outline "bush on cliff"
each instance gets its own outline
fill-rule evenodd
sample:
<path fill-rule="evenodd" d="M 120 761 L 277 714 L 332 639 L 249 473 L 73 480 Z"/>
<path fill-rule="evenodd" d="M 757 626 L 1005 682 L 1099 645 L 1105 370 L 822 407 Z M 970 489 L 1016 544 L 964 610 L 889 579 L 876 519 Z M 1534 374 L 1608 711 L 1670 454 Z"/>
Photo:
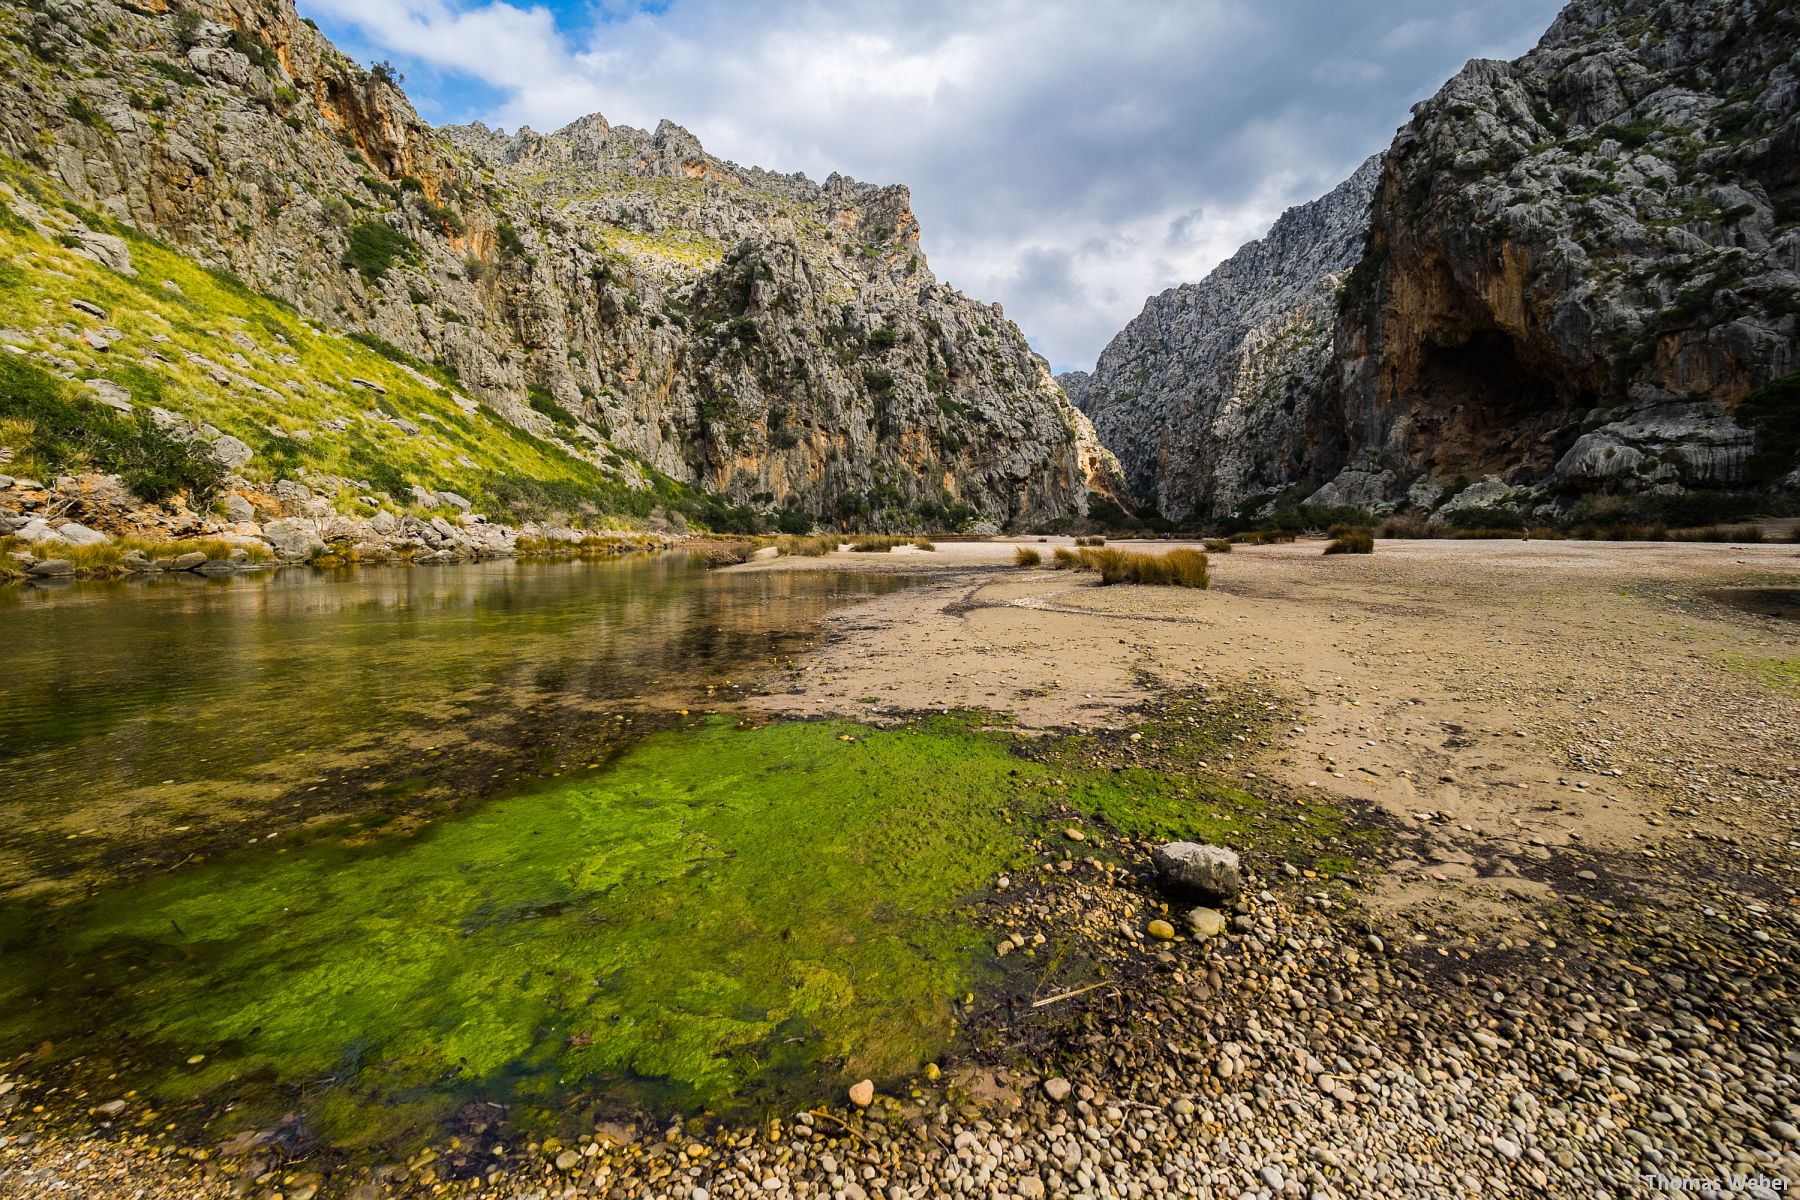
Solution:
<path fill-rule="evenodd" d="M 184 492 L 196 508 L 204 505 L 223 483 L 225 471 L 203 444 L 183 438 L 158 425 L 145 410 L 128 416 L 104 405 L 17 355 L 0 354 L 0 421 L 7 421 L 16 454 L 46 477 L 65 471 L 87 469 L 117 474 L 126 487 L 142 499 L 161 504 Z"/>

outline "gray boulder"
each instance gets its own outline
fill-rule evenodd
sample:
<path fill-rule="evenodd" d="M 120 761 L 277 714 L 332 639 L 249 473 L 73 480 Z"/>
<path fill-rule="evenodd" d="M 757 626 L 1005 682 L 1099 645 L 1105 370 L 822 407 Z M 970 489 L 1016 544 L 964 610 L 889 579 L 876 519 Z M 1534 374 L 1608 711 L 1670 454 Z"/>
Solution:
<path fill-rule="evenodd" d="M 254 450 L 241 440 L 229 434 L 218 437 L 212 444 L 211 453 L 213 458 L 228 469 L 234 470 L 250 460 L 254 455 Z"/>
<path fill-rule="evenodd" d="M 318 533 L 315 521 L 298 518 L 283 518 L 265 523 L 262 529 L 263 540 L 268 542 L 279 561 L 300 562 L 324 550 L 324 544 Z"/>
<path fill-rule="evenodd" d="M 133 413 L 133 407 L 129 391 L 121 385 L 105 379 L 88 380 L 87 389 L 98 402 L 125 414 Z"/>
<path fill-rule="evenodd" d="M 14 535 L 25 541 L 37 543 L 44 542 L 63 543 L 64 539 L 58 531 L 54 529 L 42 517 L 34 517 L 14 531 Z"/>
<path fill-rule="evenodd" d="M 57 528 L 56 532 L 64 542 L 73 545 L 82 545 L 103 544 L 111 541 L 110 536 L 101 531 L 92 529 L 74 522 L 67 522 Z"/>
<path fill-rule="evenodd" d="M 1159 878 L 1169 889 L 1222 898 L 1232 898 L 1242 890 L 1242 880 L 1239 856 L 1230 849 L 1214 845 L 1188 842 L 1174 842 L 1158 847 L 1151 856 Z"/>
<path fill-rule="evenodd" d="M 74 568 L 71 562 L 65 559 L 58 559 L 52 558 L 39 561 L 32 564 L 27 570 L 30 575 L 38 577 L 66 577 L 74 574 Z"/>
<path fill-rule="evenodd" d="M 171 563 L 171 569 L 181 571 L 188 571 L 197 569 L 205 565 L 208 560 L 206 554 L 198 551 L 193 551 L 177 556 Z"/>

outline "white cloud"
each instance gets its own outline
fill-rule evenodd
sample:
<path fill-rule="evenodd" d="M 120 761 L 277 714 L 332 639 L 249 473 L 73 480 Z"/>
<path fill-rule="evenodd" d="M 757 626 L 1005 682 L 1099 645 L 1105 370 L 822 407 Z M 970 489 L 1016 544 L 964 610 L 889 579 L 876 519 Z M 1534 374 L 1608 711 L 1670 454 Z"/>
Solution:
<path fill-rule="evenodd" d="M 1102 7 L 1073 0 L 890 3 L 873 0 L 676 0 L 651 10 L 611 0 L 552 8 L 483 0 L 299 0 L 328 29 L 428 73 L 435 113 L 550 130 L 595 110 L 614 122 L 652 127 L 665 116 L 691 129 L 713 153 L 745 164 L 910 184 L 925 233 L 925 247 L 939 276 L 984 299 L 999 300 L 1055 365 L 1084 367 L 1152 292 L 1201 275 L 1289 206 L 1321 194 L 1387 141 L 1408 110 L 1472 56 L 1522 52 L 1556 12 L 1557 0 L 1446 8 L 1441 0 L 1387 0 L 1364 6 L 1329 0 L 1128 0 Z M 469 101 L 455 87 L 458 74 L 483 84 Z"/>

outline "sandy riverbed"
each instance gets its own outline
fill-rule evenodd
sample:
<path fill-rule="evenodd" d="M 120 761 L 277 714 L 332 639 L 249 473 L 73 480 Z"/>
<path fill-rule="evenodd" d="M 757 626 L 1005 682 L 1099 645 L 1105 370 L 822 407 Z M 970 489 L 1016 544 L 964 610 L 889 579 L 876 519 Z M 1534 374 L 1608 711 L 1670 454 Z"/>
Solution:
<path fill-rule="evenodd" d="M 1048 552 L 1067 539 L 1028 540 L 754 563 L 736 570 L 932 570 L 942 578 L 835 614 L 828 644 L 793 671 L 794 691 L 759 699 L 772 712 L 810 715 L 946 707 L 994 708 L 1031 727 L 1114 726 L 1160 690 L 1253 681 L 1291 700 L 1293 720 L 1276 729 L 1272 754 L 1258 754 L 1281 783 L 1374 804 L 1395 820 L 1413 845 L 1381 884 L 1384 905 L 1458 909 L 1463 920 L 1506 918 L 1509 896 L 1544 891 L 1518 875 L 1521 862 L 1547 859 L 1573 843 L 1597 851 L 1652 851 L 1663 838 L 1794 828 L 1792 796 L 1776 799 L 1773 784 L 1793 785 L 1800 744 L 1794 701 L 1759 666 L 1800 654 L 1800 623 L 1723 603 L 1720 588 L 1800 586 L 1800 548 L 1792 544 L 1735 545 L 1445 540 L 1382 542 L 1371 556 L 1322 556 L 1319 542 L 1244 548 L 1213 557 L 1211 590 L 1097 586 L 1091 574 L 1011 566 L 1017 544 Z M 1161 550 L 1167 543 L 1112 542 L 1123 549 Z"/>

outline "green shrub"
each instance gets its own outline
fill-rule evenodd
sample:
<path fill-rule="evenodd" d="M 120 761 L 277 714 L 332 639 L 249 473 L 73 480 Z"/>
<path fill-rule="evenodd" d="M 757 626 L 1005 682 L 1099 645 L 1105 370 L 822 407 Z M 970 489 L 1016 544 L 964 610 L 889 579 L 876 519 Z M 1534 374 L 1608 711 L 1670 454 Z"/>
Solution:
<path fill-rule="evenodd" d="M 504 256 L 514 258 L 526 258 L 528 248 L 515 227 L 508 222 L 503 221 L 496 226 L 495 233 L 498 246 Z"/>
<path fill-rule="evenodd" d="M 1494 529 L 1523 531 L 1526 527 L 1524 516 L 1515 508 L 1504 506 L 1473 506 L 1459 509 L 1448 515 L 1447 522 L 1453 530 Z"/>
<path fill-rule="evenodd" d="M 240 30 L 233 30 L 228 39 L 229 46 L 266 72 L 271 73 L 277 69 L 278 61 L 272 49 L 258 37 Z"/>
<path fill-rule="evenodd" d="M 16 355 L 0 355 L 0 418 L 29 424 L 31 432 L 20 449 L 33 461 L 50 470 L 89 469 L 117 474 L 127 488 L 144 500 L 162 504 L 185 492 L 194 507 L 202 507 L 223 483 L 225 471 L 204 445 L 178 436 L 159 426 L 145 409 L 128 416 L 111 409 Z"/>
<path fill-rule="evenodd" d="M 106 124 L 97 111 L 92 108 L 79 96 L 71 96 L 67 102 L 66 111 L 73 118 L 82 124 L 94 129 L 101 130 L 106 129 Z"/>
<path fill-rule="evenodd" d="M 707 492 L 691 502 L 687 508 L 689 515 L 713 532 L 753 534 L 762 532 L 765 528 L 764 517 L 750 506 L 733 502 L 726 497 Z"/>
<path fill-rule="evenodd" d="M 560 426 L 572 429 L 577 423 L 577 419 L 546 389 L 539 385 L 528 385 L 528 403 L 532 409 L 547 417 Z"/>
<path fill-rule="evenodd" d="M 381 221 L 366 218 L 353 226 L 348 235 L 349 246 L 344 259 L 344 267 L 355 269 L 370 281 L 379 281 L 395 263 L 417 261 L 420 253 L 419 248 L 413 241 Z"/>
<path fill-rule="evenodd" d="M 738 316 L 727 321 L 724 326 L 725 337 L 736 341 L 743 348 L 757 343 L 760 339 L 760 330 L 754 318 L 747 316 Z"/>
<path fill-rule="evenodd" d="M 1585 497 L 1573 507 L 1566 523 L 1573 527 L 1635 526 L 1700 527 L 1742 521 L 1751 517 L 1795 515 L 1800 506 L 1794 498 L 1755 492 L 1697 491 L 1670 495 L 1596 495 Z"/>
<path fill-rule="evenodd" d="M 1748 463 L 1748 471 L 1751 481 L 1770 484 L 1800 466 L 1800 371 L 1773 380 L 1756 390 L 1739 405 L 1736 416 L 1740 423 L 1753 430 L 1755 437 L 1755 449 Z"/>
<path fill-rule="evenodd" d="M 203 19 L 199 12 L 188 9 L 183 9 L 175 14 L 171 27 L 176 41 L 185 47 L 190 47 L 198 43 Z"/>
<path fill-rule="evenodd" d="M 183 87 L 196 88 L 203 86 L 204 82 L 199 76 L 173 63 L 159 59 L 149 59 L 148 64 L 151 69 Z"/>
<path fill-rule="evenodd" d="M 790 535 L 805 535 L 811 533 L 815 525 L 815 518 L 809 513 L 796 507 L 783 508 L 776 521 L 776 528 L 780 533 Z"/>

